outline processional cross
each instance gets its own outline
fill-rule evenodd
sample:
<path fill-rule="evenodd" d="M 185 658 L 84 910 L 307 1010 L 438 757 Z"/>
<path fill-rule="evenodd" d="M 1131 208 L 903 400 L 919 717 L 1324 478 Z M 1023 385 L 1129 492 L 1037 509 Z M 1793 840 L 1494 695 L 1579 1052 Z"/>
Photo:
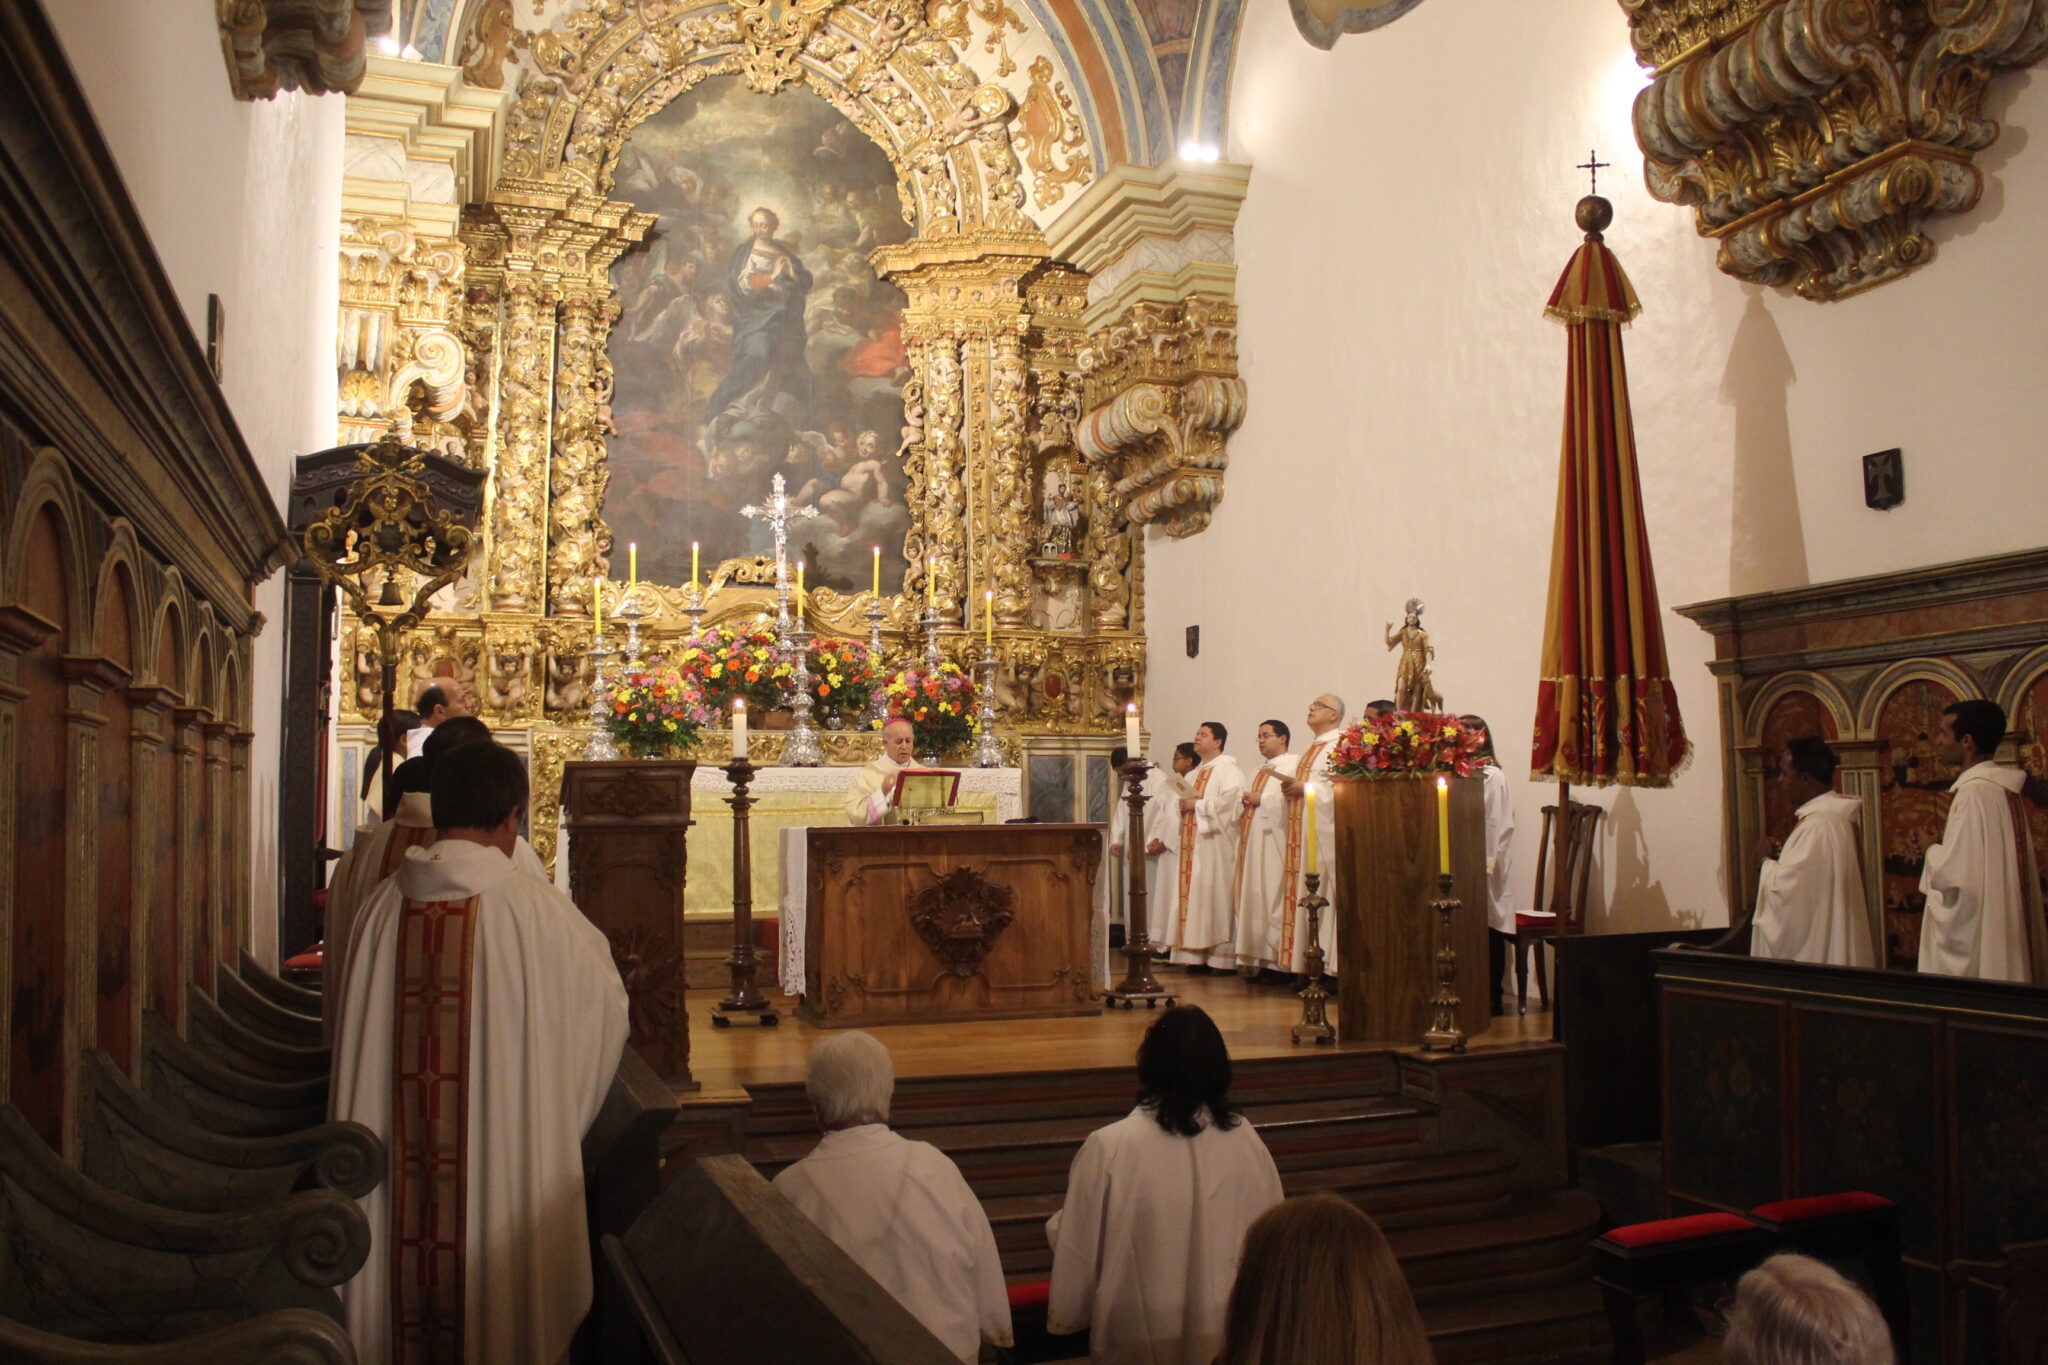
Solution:
<path fill-rule="evenodd" d="M 820 514 L 816 507 L 795 505 L 787 495 L 784 475 L 778 473 L 773 476 L 770 497 L 761 505 L 749 504 L 740 508 L 741 516 L 766 522 L 774 533 L 779 622 L 786 628 L 788 623 L 788 596 L 787 529 L 792 520 L 817 518 Z"/>

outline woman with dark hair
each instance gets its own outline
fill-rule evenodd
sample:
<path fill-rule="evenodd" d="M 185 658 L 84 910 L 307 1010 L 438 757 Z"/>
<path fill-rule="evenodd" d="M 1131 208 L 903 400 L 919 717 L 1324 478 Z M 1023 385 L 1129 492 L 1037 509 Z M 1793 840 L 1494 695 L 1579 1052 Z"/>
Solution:
<path fill-rule="evenodd" d="M 1383 1233 L 1367 1214 L 1336 1196 L 1320 1193 L 1285 1201 L 1258 1217 L 1247 1233 L 1240 1270 L 1228 1304 L 1224 1341 L 1217 1365 L 1431 1365 L 1432 1356 L 1415 1301 Z"/>
<path fill-rule="evenodd" d="M 1150 1026 L 1138 1050 L 1140 1096 L 1131 1114 L 1089 1135 L 1072 1165 L 1064 1205 L 1047 1226 L 1054 1252 L 1047 1330 L 1059 1335 L 1090 1329 L 1090 1357 L 1099 1365 L 1211 1365 L 1222 1338 L 1224 1312 L 1248 1226 L 1283 1197 L 1277 1169 L 1252 1124 L 1243 1119 L 1228 1095 L 1232 1066 L 1221 1034 L 1204 1010 L 1187 1006 L 1168 1010 Z"/>

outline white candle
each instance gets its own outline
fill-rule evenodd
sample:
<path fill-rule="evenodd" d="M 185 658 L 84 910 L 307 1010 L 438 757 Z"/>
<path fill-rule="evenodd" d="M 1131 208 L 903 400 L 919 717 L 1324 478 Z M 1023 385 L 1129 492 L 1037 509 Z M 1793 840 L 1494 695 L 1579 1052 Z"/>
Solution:
<path fill-rule="evenodd" d="M 732 728 L 732 756 L 735 761 L 744 760 L 748 757 L 748 725 L 746 701 L 742 698 L 734 701 L 734 708 Z"/>
<path fill-rule="evenodd" d="M 1141 727 L 1137 703 L 1127 703 L 1125 730 L 1127 758 L 1134 760 L 1141 756 Z"/>

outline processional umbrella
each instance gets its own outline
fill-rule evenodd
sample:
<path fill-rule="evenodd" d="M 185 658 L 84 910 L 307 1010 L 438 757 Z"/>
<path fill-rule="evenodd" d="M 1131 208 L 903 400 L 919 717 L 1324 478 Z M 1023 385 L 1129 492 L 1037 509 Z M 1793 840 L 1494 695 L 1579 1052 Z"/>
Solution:
<path fill-rule="evenodd" d="M 1567 326 L 1568 356 L 1560 477 L 1532 759 L 1532 775 L 1558 779 L 1556 908 L 1564 905 L 1570 784 L 1666 787 L 1690 756 L 1667 659 L 1641 493 L 1621 331 L 1641 310 L 1631 284 L 1601 234 L 1613 218 L 1609 201 L 1591 193 L 1578 203 L 1575 219 L 1586 234 L 1551 295 L 1545 313 Z"/>

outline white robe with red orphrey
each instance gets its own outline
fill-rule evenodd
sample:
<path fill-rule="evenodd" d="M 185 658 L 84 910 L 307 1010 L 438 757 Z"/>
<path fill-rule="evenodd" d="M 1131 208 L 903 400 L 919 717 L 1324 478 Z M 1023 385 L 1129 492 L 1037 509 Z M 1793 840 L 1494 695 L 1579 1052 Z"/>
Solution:
<path fill-rule="evenodd" d="M 1270 967 L 1275 965 L 1280 923 L 1287 898 L 1286 874 L 1299 860 L 1288 858 L 1288 841 L 1291 833 L 1290 804 L 1283 795 L 1282 780 L 1292 778 L 1301 759 L 1298 755 L 1284 754 L 1264 761 L 1253 774 L 1245 794 L 1257 800 L 1258 805 L 1241 810 L 1233 884 L 1233 899 L 1237 923 L 1236 952 L 1239 967 Z"/>
<path fill-rule="evenodd" d="M 1181 815 L 1178 880 L 1170 942 L 1173 962 L 1228 968 L 1236 961 L 1233 893 L 1238 830 L 1246 781 L 1235 759 L 1225 753 L 1202 764 L 1189 777 L 1196 808 Z"/>
<path fill-rule="evenodd" d="M 421 1360 L 463 1360 L 469 1365 L 557 1365 L 592 1298 L 580 1145 L 616 1073 L 628 1031 L 627 998 L 604 935 L 562 894 L 482 843 L 448 839 L 411 852 L 362 912 L 339 1023 L 330 1115 L 369 1126 L 391 1151 L 389 1177 L 361 1201 L 371 1229 L 372 1249 L 363 1270 L 342 1289 L 346 1323 L 364 1365 Z"/>
<path fill-rule="evenodd" d="M 1942 840 L 1925 852 L 1921 889 L 1926 898 L 1917 965 L 1924 972 L 2048 985 L 2048 926 L 2043 923 L 2037 870 L 2020 793 L 2027 775 L 2019 769 L 1999 766 L 1987 760 L 1970 768 L 1956 779 Z"/>
<path fill-rule="evenodd" d="M 1877 967 L 1864 880 L 1858 828 L 1862 807 L 1856 799 L 1827 791 L 1800 806 L 1796 824 L 1776 859 L 1766 859 L 1761 867 L 1752 930 L 1752 956 L 1864 968 Z"/>
<path fill-rule="evenodd" d="M 1306 795 L 1288 803 L 1288 895 L 1278 906 L 1279 919 L 1273 936 L 1281 954 L 1277 967 L 1298 974 L 1306 972 L 1308 914 L 1300 905 L 1307 892 L 1306 877 L 1311 870 L 1320 873 L 1319 892 L 1328 903 L 1321 912 L 1319 931 L 1326 975 L 1336 973 L 1339 963 L 1336 921 L 1337 892 L 1334 785 L 1329 771 L 1342 730 L 1334 727 L 1314 737 L 1303 753 L 1297 769 L 1299 780 L 1315 789 L 1317 854 L 1317 867 L 1306 866 Z"/>

